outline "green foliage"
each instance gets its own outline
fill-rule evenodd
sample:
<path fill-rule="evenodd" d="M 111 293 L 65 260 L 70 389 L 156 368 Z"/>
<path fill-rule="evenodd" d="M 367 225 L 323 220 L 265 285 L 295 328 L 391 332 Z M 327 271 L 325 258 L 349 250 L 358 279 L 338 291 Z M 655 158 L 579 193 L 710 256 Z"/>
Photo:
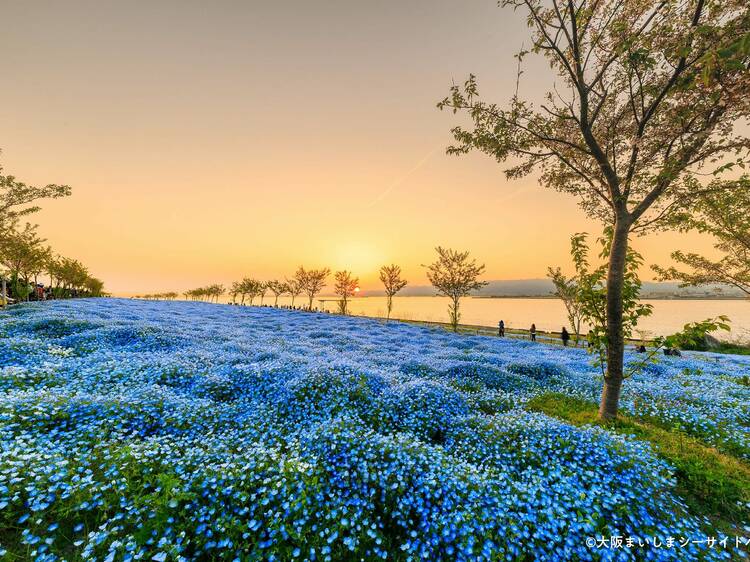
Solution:
<path fill-rule="evenodd" d="M 685 286 L 715 283 L 726 284 L 739 289 L 750 297 L 750 213 L 750 176 L 744 175 L 736 180 L 725 181 L 715 180 L 703 189 L 696 188 L 696 193 L 690 213 L 678 213 L 672 221 L 682 230 L 694 230 L 711 235 L 716 240 L 715 248 L 724 255 L 720 260 L 713 260 L 692 252 L 674 251 L 671 256 L 674 261 L 689 268 L 688 272 L 672 267 L 665 268 L 657 265 L 652 266 L 661 280 L 678 280 Z"/>
<path fill-rule="evenodd" d="M 53 280 L 53 293 L 56 298 L 63 298 L 71 296 L 74 292 L 77 294 L 87 294 L 91 296 L 101 296 L 103 289 L 103 283 L 99 280 L 91 276 L 88 270 L 82 263 L 77 260 L 59 256 L 56 258 L 50 258 L 45 268 Z"/>
<path fill-rule="evenodd" d="M 725 69 L 734 70 L 743 70 L 746 64 L 745 60 L 750 53 L 750 33 L 745 33 L 732 43 L 722 47 L 714 49 L 706 53 L 699 62 L 704 66 L 700 75 L 700 80 L 704 85 L 708 85 L 719 77 L 721 70 Z"/>
<path fill-rule="evenodd" d="M 589 352 L 597 356 L 596 364 L 603 368 L 608 340 L 607 329 L 607 278 L 608 270 L 606 262 L 596 267 L 592 267 L 589 262 L 589 250 L 586 233 L 577 233 L 571 237 L 571 255 L 576 273 L 573 297 L 581 317 L 589 326 L 588 336 Z M 623 332 L 625 339 L 630 337 L 640 318 L 652 314 L 652 306 L 639 301 L 641 282 L 637 272 L 643 261 L 642 256 L 634 250 L 629 249 L 626 258 L 625 272 L 622 291 L 623 303 Z M 600 247 L 599 259 L 605 260 L 609 257 L 612 241 L 612 229 L 608 228 L 597 241 Z"/>
<path fill-rule="evenodd" d="M 718 353 L 732 354 L 739 355 L 750 355 L 750 346 L 746 345 L 736 344 L 724 342 L 720 342 L 719 347 L 714 351 Z"/>
<path fill-rule="evenodd" d="M 638 439 L 649 442 L 657 453 L 674 467 L 678 491 L 685 499 L 692 511 L 712 518 L 712 523 L 723 532 L 738 531 L 740 526 L 750 518 L 750 466 L 739 458 L 720 452 L 677 429 L 665 428 L 650 420 L 643 420 L 621 414 L 617 420 L 606 422 L 599 421 L 596 406 L 583 400 L 557 393 L 548 393 L 534 398 L 526 404 L 527 409 L 541 412 L 576 425 L 599 424 L 615 432 L 633 436 Z"/>
<path fill-rule="evenodd" d="M 16 299 L 20 301 L 25 301 L 33 291 L 32 287 L 29 283 L 24 281 L 14 274 L 11 281 L 10 286 L 12 288 L 12 292 Z"/>
<path fill-rule="evenodd" d="M 438 255 L 438 259 L 427 267 L 427 276 L 432 285 L 437 289 L 438 293 L 450 298 L 449 311 L 450 322 L 453 330 L 457 331 L 460 316 L 459 307 L 461 298 L 469 295 L 471 291 L 477 290 L 488 284 L 477 279 L 483 273 L 485 268 L 484 264 L 477 264 L 475 260 L 471 259 L 468 251 L 461 252 L 437 246 L 436 251 Z"/>
<path fill-rule="evenodd" d="M 688 350 L 692 350 L 705 351 L 709 348 L 707 340 L 707 336 L 711 333 L 719 330 L 730 331 L 729 319 L 726 315 L 721 315 L 716 318 L 685 324 L 682 331 L 678 332 L 667 337 L 664 342 L 667 347 Z"/>
<path fill-rule="evenodd" d="M 581 323 L 583 318 L 581 303 L 578 297 L 579 293 L 579 283 L 576 276 L 569 278 L 564 275 L 559 267 L 555 269 L 548 267 L 548 276 L 555 286 L 555 295 L 562 300 L 567 312 L 569 324 L 575 335 L 575 346 L 579 345 Z"/>
<path fill-rule="evenodd" d="M 45 198 L 57 198 L 70 195 L 71 191 L 70 186 L 51 184 L 40 187 L 32 186 L 16 180 L 14 176 L 1 174 L 3 170 L 0 166 L 0 232 L 20 217 L 39 211 L 39 206 L 31 205 L 34 201 Z"/>
<path fill-rule="evenodd" d="M 20 300 L 26 300 L 31 291 L 29 285 L 34 276 L 46 269 L 47 264 L 51 258 L 51 249 L 44 245 L 45 240 L 39 237 L 37 233 L 37 225 L 26 224 L 24 228 L 20 228 L 16 220 L 0 233 L 0 263 L 8 272 L 12 280 L 11 287 L 16 298 Z"/>
<path fill-rule="evenodd" d="M 34 203 L 39 199 L 64 197 L 71 194 L 70 186 L 51 184 L 40 187 L 32 186 L 16 180 L 15 176 L 3 175 L 0 166 L 0 267 L 0 276 L 6 273 L 13 279 L 8 288 L 17 300 L 26 300 L 33 290 L 30 284 L 38 275 L 46 271 L 54 278 L 58 270 L 57 265 L 61 258 L 54 259 L 51 249 L 44 245 L 45 240 L 40 238 L 36 232 L 37 226 L 26 222 L 25 228 L 20 225 L 21 218 L 40 210 Z M 57 291 L 58 297 L 69 296 L 70 290 L 75 289 L 77 294 L 85 294 L 89 296 L 101 296 L 104 284 L 99 280 L 88 275 L 87 271 L 81 266 L 86 275 L 75 277 L 76 284 L 70 283 L 66 290 Z M 0 294 L 0 306 L 6 304 Z"/>

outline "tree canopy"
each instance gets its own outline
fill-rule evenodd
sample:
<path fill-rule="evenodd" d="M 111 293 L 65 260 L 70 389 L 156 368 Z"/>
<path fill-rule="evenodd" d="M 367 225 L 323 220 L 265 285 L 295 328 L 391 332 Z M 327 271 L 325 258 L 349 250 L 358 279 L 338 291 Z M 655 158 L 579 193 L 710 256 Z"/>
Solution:
<path fill-rule="evenodd" d="M 36 200 L 47 198 L 57 198 L 71 195 L 71 188 L 66 185 L 51 184 L 39 187 L 28 185 L 19 181 L 13 175 L 2 175 L 3 169 L 0 165 L 0 232 L 11 225 L 15 220 L 39 210 L 38 206 L 33 204 Z"/>
<path fill-rule="evenodd" d="M 348 304 L 349 298 L 355 295 L 359 285 L 359 279 L 353 276 L 351 272 L 346 270 L 344 270 L 335 272 L 335 277 L 334 292 L 340 297 L 339 304 L 339 312 L 342 314 L 348 314 Z"/>
<path fill-rule="evenodd" d="M 400 266 L 394 264 L 389 265 L 385 265 L 380 268 L 379 275 L 380 280 L 383 284 L 387 299 L 387 319 L 389 319 L 393 306 L 393 297 L 402 289 L 407 285 L 407 280 L 403 279 Z"/>
<path fill-rule="evenodd" d="M 478 82 L 472 74 L 462 87 L 455 86 L 438 107 L 468 112 L 473 128 L 455 127 L 453 131 L 457 143 L 448 150 L 456 155 L 476 148 L 493 156 L 500 162 L 511 161 L 505 172 L 508 178 L 519 178 L 538 170 L 543 185 L 576 196 L 586 212 L 608 224 L 625 219 L 635 230 L 668 226 L 671 213 L 688 210 L 697 192 L 703 191 L 699 173 L 722 170 L 730 163 L 745 161 L 750 150 L 750 139 L 739 125 L 750 117 L 750 75 L 747 71 L 750 55 L 714 60 L 707 78 L 708 56 L 729 47 L 750 30 L 750 9 L 747 2 L 735 0 L 700 0 L 692 2 L 668 2 L 660 0 L 609 1 L 537 0 L 504 0 L 501 5 L 526 9 L 533 42 L 531 50 L 519 52 L 519 62 L 531 52 L 543 55 L 553 68 L 555 83 L 539 105 L 525 99 L 517 91 L 505 106 L 480 100 Z"/>
<path fill-rule="evenodd" d="M 675 218 L 682 229 L 693 229 L 713 236 L 716 241 L 715 248 L 724 255 L 719 260 L 711 259 L 693 252 L 674 251 L 671 258 L 683 266 L 688 266 L 688 270 L 679 270 L 675 267 L 652 266 L 662 280 L 678 280 L 685 286 L 717 283 L 734 286 L 750 297 L 750 176 L 744 175 L 739 180 L 730 182 L 735 189 L 720 188 L 715 190 L 709 190 L 703 195 L 695 199 L 690 213 Z M 715 186 L 724 182 L 716 181 L 709 186 Z"/>
<path fill-rule="evenodd" d="M 303 266 L 300 266 L 295 274 L 295 278 L 299 284 L 302 290 L 308 297 L 308 309 L 312 309 L 313 299 L 322 289 L 325 285 L 326 279 L 330 273 L 330 268 L 312 269 L 305 270 Z"/>
<path fill-rule="evenodd" d="M 427 266 L 427 276 L 432 285 L 437 289 L 438 293 L 450 298 L 449 313 L 451 325 L 456 332 L 460 318 L 459 304 L 461 298 L 467 296 L 473 291 L 481 288 L 488 283 L 477 279 L 484 272 L 485 266 L 476 263 L 475 259 L 471 259 L 468 251 L 458 251 L 437 246 L 435 250 L 438 256 L 435 262 Z"/>

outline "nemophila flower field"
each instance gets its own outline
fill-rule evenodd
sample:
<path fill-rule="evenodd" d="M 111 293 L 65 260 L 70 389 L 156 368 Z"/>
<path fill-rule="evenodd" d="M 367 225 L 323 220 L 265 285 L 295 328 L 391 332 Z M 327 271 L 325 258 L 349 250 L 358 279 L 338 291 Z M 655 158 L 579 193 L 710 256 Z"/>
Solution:
<path fill-rule="evenodd" d="M 692 560 L 729 558 L 731 551 L 702 544 L 711 527 L 690 512 L 675 491 L 672 469 L 644 443 L 597 428 L 578 428 L 523 408 L 527 401 L 549 389 L 596 401 L 601 387 L 600 375 L 583 351 L 494 338 L 458 336 L 404 324 L 253 307 L 99 299 L 27 305 L 0 315 L 0 551 L 7 559 L 174 560 L 529 560 L 652 559 Z M 622 405 L 629 411 L 658 418 L 737 456 L 750 458 L 750 389 L 738 382 L 750 369 L 749 359 L 707 354 L 664 359 L 627 381 Z M 591 536 L 682 537 L 692 541 L 678 548 L 597 549 L 586 545 Z"/>

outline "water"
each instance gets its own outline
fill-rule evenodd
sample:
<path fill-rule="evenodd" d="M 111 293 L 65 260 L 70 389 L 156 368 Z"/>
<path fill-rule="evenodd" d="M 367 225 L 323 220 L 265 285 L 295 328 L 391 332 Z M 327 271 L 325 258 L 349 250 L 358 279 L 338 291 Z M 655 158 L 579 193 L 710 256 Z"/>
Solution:
<path fill-rule="evenodd" d="M 687 323 L 715 317 L 723 314 L 730 317 L 733 332 L 715 334 L 723 339 L 750 341 L 750 300 L 644 300 L 654 307 L 652 316 L 641 319 L 638 329 L 644 333 L 634 335 L 648 338 L 669 335 L 678 331 Z M 504 320 L 507 328 L 527 329 L 534 322 L 538 330 L 559 331 L 563 325 L 567 325 L 567 317 L 563 303 L 559 299 L 509 298 L 469 298 L 461 300 L 461 323 L 465 324 L 495 327 L 500 319 Z M 448 299 L 444 297 L 394 297 L 393 318 L 443 322 L 448 322 Z M 384 317 L 386 313 L 386 297 L 359 297 L 351 300 L 350 309 L 352 314 L 369 316 Z M 326 310 L 333 311 L 337 310 L 334 296 L 315 298 L 314 306 L 324 306 Z M 287 305 L 292 300 L 288 297 L 279 297 L 279 304 Z M 307 304 L 306 298 L 297 297 L 295 305 Z M 275 298 L 266 296 L 263 304 L 273 304 Z"/>

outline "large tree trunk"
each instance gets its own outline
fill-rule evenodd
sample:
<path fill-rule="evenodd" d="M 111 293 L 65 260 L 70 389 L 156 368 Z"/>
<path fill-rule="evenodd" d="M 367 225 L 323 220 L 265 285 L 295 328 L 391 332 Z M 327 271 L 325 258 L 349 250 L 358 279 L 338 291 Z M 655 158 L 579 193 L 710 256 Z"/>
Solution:
<path fill-rule="evenodd" d="M 628 243 L 628 225 L 618 221 L 615 227 L 609 259 L 607 282 L 607 300 L 606 304 L 607 314 L 607 367 L 599 411 L 599 417 L 603 420 L 610 420 L 616 418 L 623 379 L 624 350 L 623 321 L 623 289 Z"/>

